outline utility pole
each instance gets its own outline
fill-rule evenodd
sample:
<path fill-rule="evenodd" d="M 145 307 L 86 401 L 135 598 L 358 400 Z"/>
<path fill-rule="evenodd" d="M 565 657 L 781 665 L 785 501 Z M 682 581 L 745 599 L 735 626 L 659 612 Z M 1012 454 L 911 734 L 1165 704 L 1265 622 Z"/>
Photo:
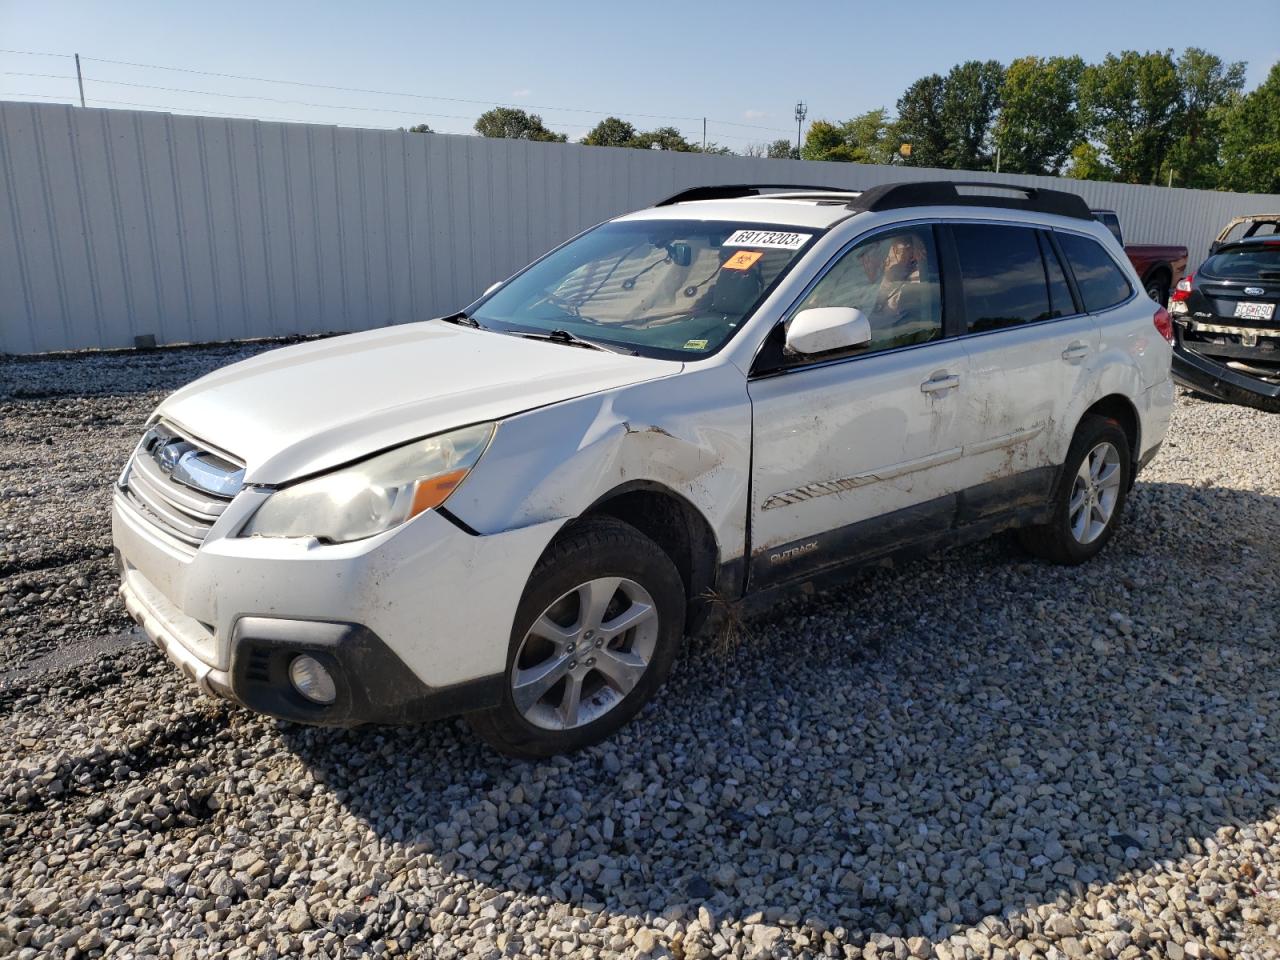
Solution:
<path fill-rule="evenodd" d="M 797 122 L 797 132 L 796 149 L 799 153 L 801 146 L 802 125 L 807 115 L 807 105 L 802 101 L 796 103 L 795 112 L 795 118 Z"/>
<path fill-rule="evenodd" d="M 707 121 L 705 117 L 702 120 L 702 150 L 705 154 L 707 147 Z"/>
<path fill-rule="evenodd" d="M 75 53 L 75 62 L 81 107 L 85 108 L 85 102 L 83 82 L 79 53 Z"/>

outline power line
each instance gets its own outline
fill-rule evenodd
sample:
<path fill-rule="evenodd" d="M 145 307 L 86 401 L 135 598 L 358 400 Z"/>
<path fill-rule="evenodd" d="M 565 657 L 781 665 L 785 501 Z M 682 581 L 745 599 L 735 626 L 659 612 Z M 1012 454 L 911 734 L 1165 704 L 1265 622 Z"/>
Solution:
<path fill-rule="evenodd" d="M 155 69 L 221 78 L 263 83 L 273 83 L 383 96 L 395 96 L 488 106 L 503 105 L 513 105 L 511 100 L 486 100 L 428 95 L 398 91 L 389 91 L 370 88 L 359 88 L 286 79 L 260 77 L 136 62 L 84 56 L 82 60 L 145 69 Z M 628 111 L 621 112 L 607 111 L 591 108 L 580 108 L 556 105 L 520 104 L 522 108 L 568 112 L 628 116 L 649 119 L 659 119 L 699 122 L 704 118 L 678 115 L 661 115 Z M 707 118 L 710 123 L 776 132 L 788 132 L 778 128 L 713 118 Z"/>
<path fill-rule="evenodd" d="M 780 129 L 754 124 L 710 118 L 625 112 L 612 112 L 573 107 L 529 104 L 515 104 L 510 101 L 499 101 L 437 96 L 282 79 L 257 77 L 145 63 L 84 56 L 80 60 L 135 68 L 161 70 L 226 79 L 263 83 L 272 83 L 380 96 L 389 96 L 486 106 L 517 106 L 531 109 L 651 119 L 710 123 L 718 125 L 774 132 L 787 132 Z M 385 108 L 315 103 L 254 95 L 224 93 L 215 91 L 185 89 L 90 77 L 93 82 L 187 94 L 256 100 L 324 109 L 362 110 L 372 112 L 395 113 L 400 115 L 471 120 L 475 118 L 455 115 L 422 113 Z M 0 53 L 73 59 L 74 55 L 18 50 L 0 49 Z M 72 76 L 4 71 L 5 75 L 59 79 L 77 79 Z M 719 132 L 721 138 L 751 142 L 752 137 Z M 161 109 L 182 109 L 171 107 L 161 107 Z M 572 124 L 560 123 L 563 128 Z M 88 98 L 103 102 L 101 98 Z"/>
<path fill-rule="evenodd" d="M 102 84 L 175 93 L 228 98 L 242 100 L 256 100 L 286 105 L 298 105 L 313 108 L 385 113 L 414 118 L 451 119 L 473 122 L 478 118 L 472 115 L 457 115 L 433 113 L 419 110 L 402 110 L 372 106 L 320 103 L 255 95 L 171 87 L 123 81 L 107 80 L 91 77 L 91 82 Z M 0 75 L 43 79 L 76 80 L 76 76 L 14 71 L 0 71 Z M 215 112 L 172 105 L 147 105 L 168 110 L 190 110 L 198 112 Z M 547 126 L 573 129 L 575 125 L 554 121 L 544 121 Z M 120 104 L 126 101 L 90 97 L 86 99 L 96 102 Z M 251 115 L 235 113 L 217 113 L 226 116 L 256 118 Z M 725 138 L 743 140 L 752 139 L 731 134 L 719 134 Z M 257 119 L 276 119 L 263 117 Z"/>

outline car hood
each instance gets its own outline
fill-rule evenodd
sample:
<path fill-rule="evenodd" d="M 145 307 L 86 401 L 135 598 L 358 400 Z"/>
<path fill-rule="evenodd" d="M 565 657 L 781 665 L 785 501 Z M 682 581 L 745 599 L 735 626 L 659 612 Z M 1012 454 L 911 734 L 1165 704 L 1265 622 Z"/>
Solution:
<path fill-rule="evenodd" d="M 474 423 L 494 420 L 575 397 L 678 373 L 682 363 L 627 356 L 428 321 L 285 347 L 220 369 L 175 392 L 160 405 L 157 415 L 195 438 L 244 462 L 247 483 L 276 484 L 337 466 L 400 443 Z"/>

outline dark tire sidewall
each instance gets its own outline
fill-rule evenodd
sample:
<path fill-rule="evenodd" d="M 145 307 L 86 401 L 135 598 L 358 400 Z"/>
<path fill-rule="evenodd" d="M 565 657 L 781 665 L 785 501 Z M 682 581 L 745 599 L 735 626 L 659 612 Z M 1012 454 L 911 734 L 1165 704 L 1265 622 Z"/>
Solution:
<path fill-rule="evenodd" d="M 487 715 L 486 731 L 489 741 L 507 752 L 530 757 L 542 757 L 576 750 L 604 739 L 631 719 L 663 684 L 679 651 L 684 630 L 685 590 L 675 565 L 650 538 L 618 520 L 605 524 L 590 525 L 562 534 L 563 542 L 553 545 L 531 576 L 518 607 L 511 634 L 503 677 L 503 701 Z M 516 655 L 530 626 L 556 599 L 591 579 L 610 576 L 626 577 L 642 585 L 653 599 L 659 616 L 659 634 L 648 671 L 622 702 L 594 722 L 568 731 L 549 730 L 530 724 L 515 706 L 511 690 L 511 675 Z"/>
<path fill-rule="evenodd" d="M 1054 504 L 1052 528 L 1069 563 L 1081 563 L 1098 554 L 1110 540 L 1119 524 L 1126 504 L 1133 471 L 1132 451 L 1126 434 L 1118 422 L 1108 417 L 1090 416 L 1080 426 L 1068 452 Z M 1069 507 L 1076 476 L 1085 457 L 1102 442 L 1110 442 L 1116 449 L 1120 457 L 1121 480 L 1116 503 L 1106 528 L 1098 538 L 1087 544 L 1080 543 L 1071 532 Z"/>

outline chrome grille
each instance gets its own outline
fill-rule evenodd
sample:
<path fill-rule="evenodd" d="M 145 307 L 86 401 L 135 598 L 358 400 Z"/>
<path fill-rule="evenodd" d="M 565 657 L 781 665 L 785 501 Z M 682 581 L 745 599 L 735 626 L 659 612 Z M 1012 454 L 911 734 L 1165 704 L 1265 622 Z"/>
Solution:
<path fill-rule="evenodd" d="M 120 484 L 121 490 L 129 504 L 156 528 L 180 544 L 193 549 L 198 548 L 243 483 L 244 467 L 182 435 L 166 424 L 159 424 L 148 431 L 133 456 Z"/>

